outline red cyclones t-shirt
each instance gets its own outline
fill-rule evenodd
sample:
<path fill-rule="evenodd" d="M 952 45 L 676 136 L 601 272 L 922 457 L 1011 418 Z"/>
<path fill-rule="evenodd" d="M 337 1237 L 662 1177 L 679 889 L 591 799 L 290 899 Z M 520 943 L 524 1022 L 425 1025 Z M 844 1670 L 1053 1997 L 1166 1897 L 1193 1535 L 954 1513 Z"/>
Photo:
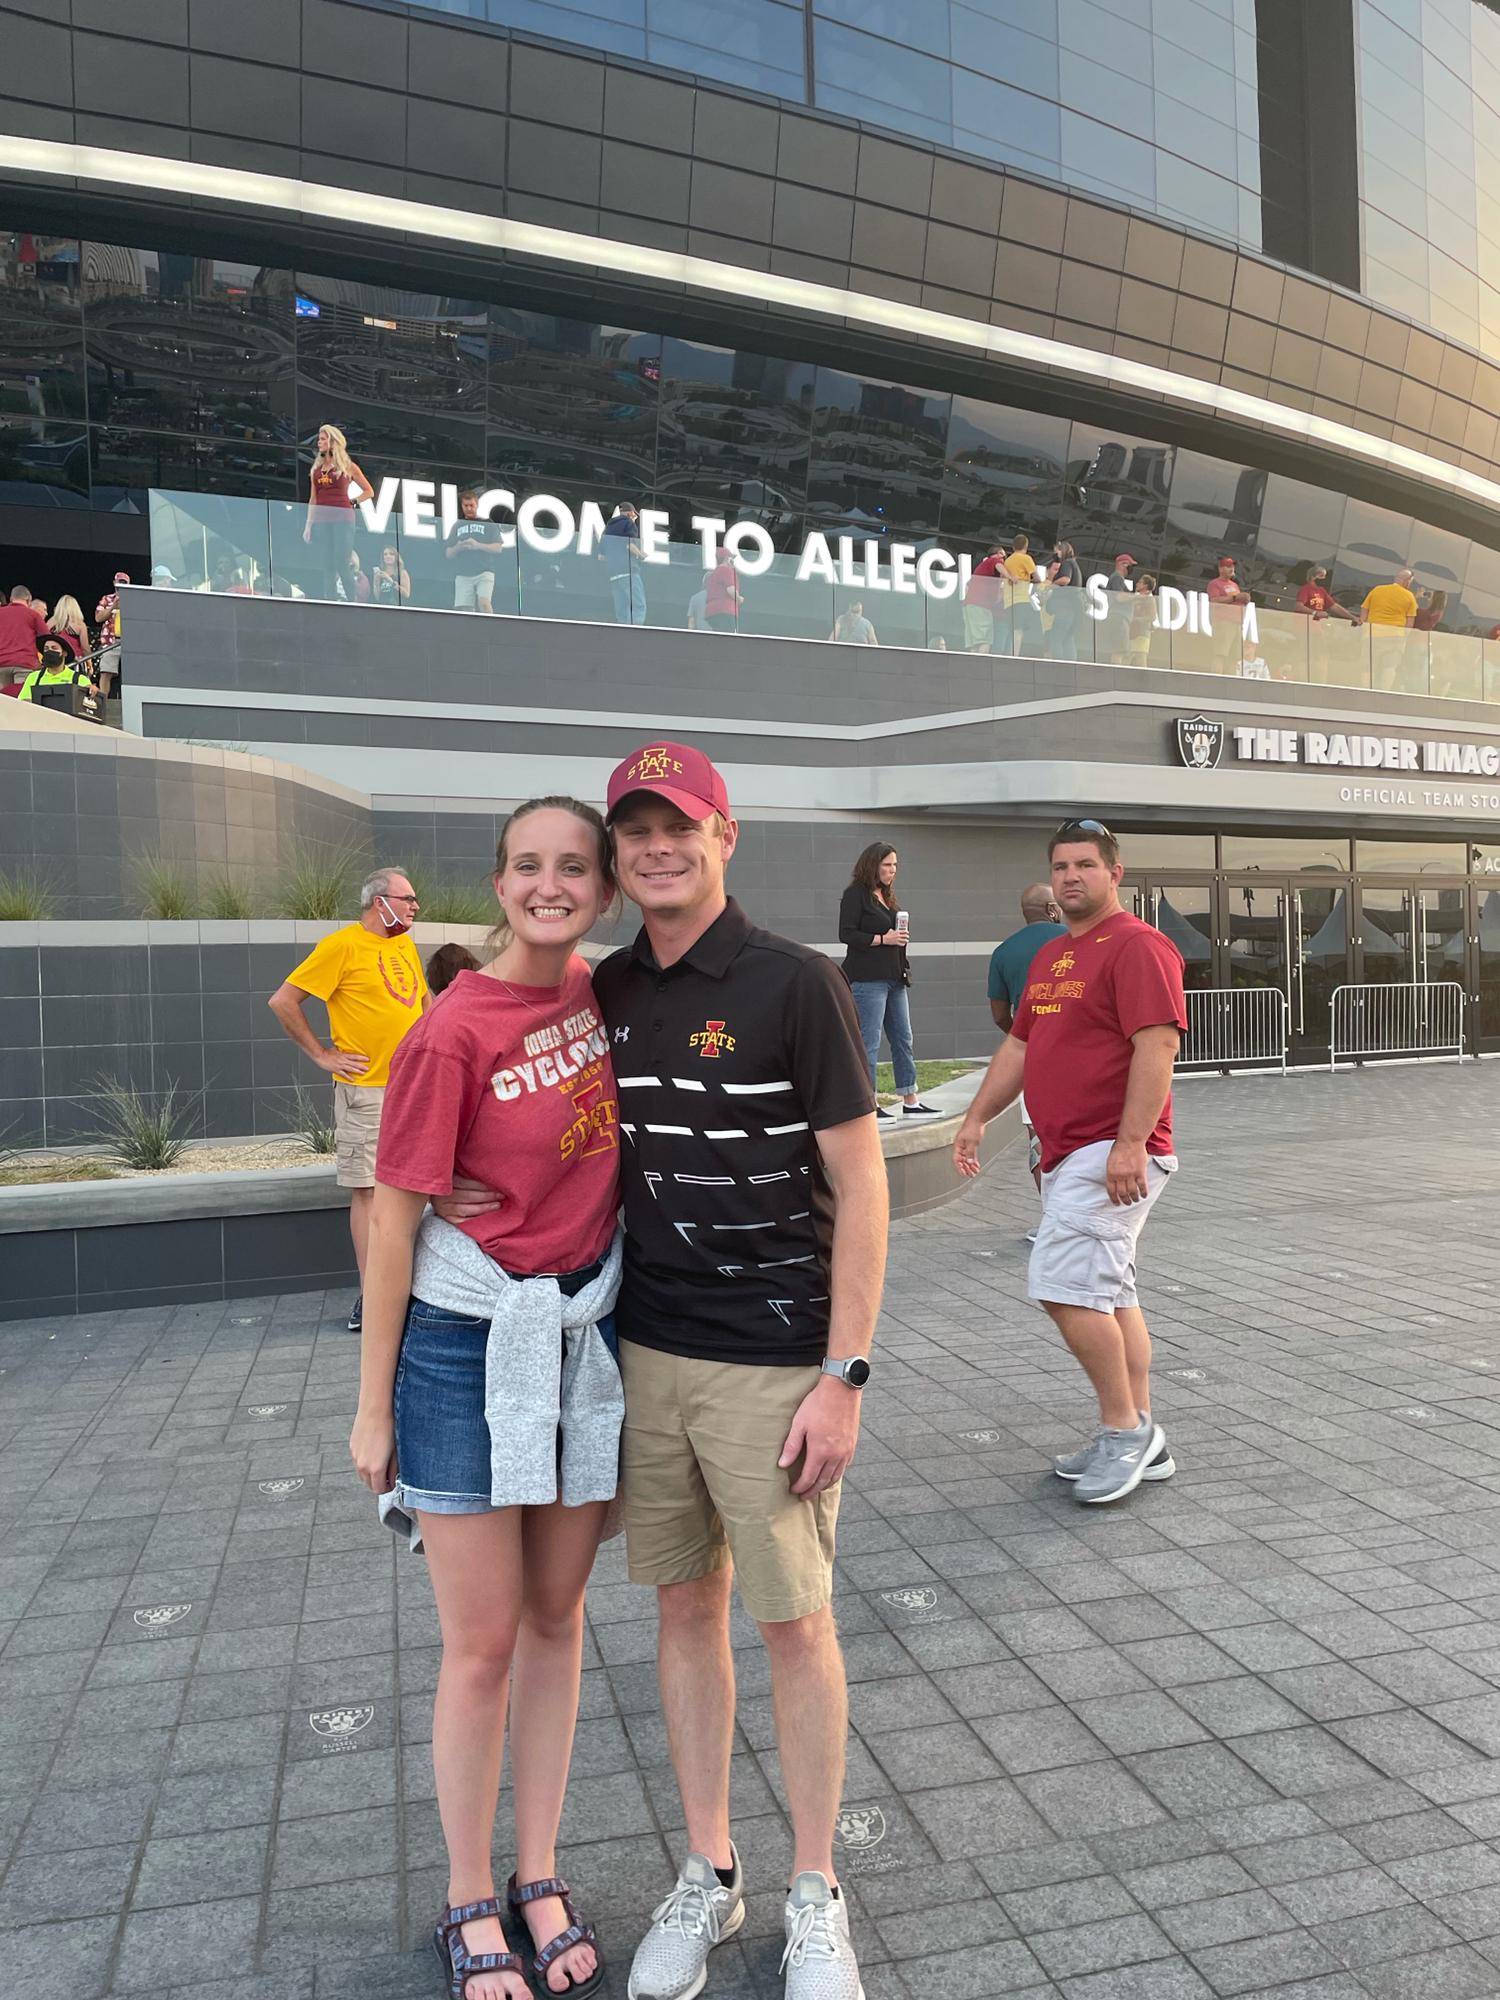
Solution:
<path fill-rule="evenodd" d="M 433 1195 L 450 1193 L 455 1172 L 476 1180 L 502 1195 L 500 1208 L 460 1224 L 490 1257 L 515 1276 L 557 1274 L 584 1268 L 604 1254 L 612 1237 L 619 1200 L 618 1103 L 608 1041 L 597 1012 L 588 966 L 575 957 L 559 988 L 522 986 L 463 970 L 398 1047 L 391 1066 L 381 1119 L 375 1178 L 388 1186 Z"/>
<path fill-rule="evenodd" d="M 1133 1051 L 1132 1035 L 1146 1026 L 1173 1024 L 1187 1031 L 1181 952 L 1166 936 L 1137 918 L 1119 910 L 1082 935 L 1057 938 L 1043 945 L 1032 961 L 1010 1034 L 1025 1043 L 1024 1089 L 1028 1116 L 1042 1143 L 1042 1170 L 1050 1171 L 1079 1147 L 1118 1136 Z M 1171 1093 L 1147 1142 L 1147 1154 L 1164 1155 L 1173 1151 Z"/>

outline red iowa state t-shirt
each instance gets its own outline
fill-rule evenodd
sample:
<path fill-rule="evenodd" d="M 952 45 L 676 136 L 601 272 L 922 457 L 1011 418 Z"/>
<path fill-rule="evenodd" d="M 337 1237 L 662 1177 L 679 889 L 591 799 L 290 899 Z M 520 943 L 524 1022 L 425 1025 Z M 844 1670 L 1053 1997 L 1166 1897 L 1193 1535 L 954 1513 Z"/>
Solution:
<path fill-rule="evenodd" d="M 479 1181 L 503 1196 L 500 1208 L 458 1225 L 491 1257 L 513 1275 L 557 1274 L 582 1269 L 603 1255 L 611 1240 L 619 1201 L 618 1107 L 615 1078 L 586 963 L 574 957 L 559 988 L 523 986 L 463 970 L 401 1043 L 391 1066 L 381 1119 L 375 1178 L 386 1185 L 436 1196 L 451 1192 L 455 1172 Z"/>
<path fill-rule="evenodd" d="M 1165 935 L 1132 915 L 1117 911 L 1082 935 L 1061 937 L 1043 945 L 1033 958 L 1010 1034 L 1025 1043 L 1024 1089 L 1027 1113 L 1042 1143 L 1042 1170 L 1051 1171 L 1069 1154 L 1085 1145 L 1118 1136 L 1133 1048 L 1130 1037 L 1143 1027 L 1173 1023 L 1186 1032 L 1182 954 Z M 1173 1151 L 1171 1093 L 1147 1142 L 1147 1154 L 1163 1155 Z"/>

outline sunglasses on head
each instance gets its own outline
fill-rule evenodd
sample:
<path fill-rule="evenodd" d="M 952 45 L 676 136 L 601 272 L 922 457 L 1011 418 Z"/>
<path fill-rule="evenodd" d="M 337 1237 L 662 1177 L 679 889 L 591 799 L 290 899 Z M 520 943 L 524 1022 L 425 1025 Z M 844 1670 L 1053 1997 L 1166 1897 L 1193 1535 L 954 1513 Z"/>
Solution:
<path fill-rule="evenodd" d="M 1109 840 L 1115 839 L 1109 828 L 1100 820 L 1093 818 L 1075 818 L 1064 821 L 1053 836 L 1054 840 L 1059 840 L 1076 831 L 1089 835 L 1101 836 Z"/>

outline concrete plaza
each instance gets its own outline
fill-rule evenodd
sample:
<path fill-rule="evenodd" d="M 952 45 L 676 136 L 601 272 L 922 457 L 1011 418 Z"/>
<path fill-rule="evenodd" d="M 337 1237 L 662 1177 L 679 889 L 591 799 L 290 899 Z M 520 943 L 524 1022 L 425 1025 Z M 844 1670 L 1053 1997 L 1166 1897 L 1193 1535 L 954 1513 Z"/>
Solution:
<path fill-rule="evenodd" d="M 1142 1295 L 1158 1341 L 1158 1402 L 1181 1472 L 1112 1509 L 1081 1509 L 1046 1467 L 1089 1423 L 1080 1377 L 1023 1291 L 1031 1188 L 1014 1148 L 960 1204 L 896 1229 L 875 1380 L 841 1521 L 840 1599 L 854 1725 L 840 1851 L 869 1998 L 1458 2000 L 1500 1993 L 1500 1274 L 1494 1249 L 1500 1066 L 1467 1066 L 1191 1083 L 1178 1092 L 1182 1168 L 1146 1236 Z M 441 1991 L 427 1939 L 445 1882 L 428 1744 L 438 1636 L 426 1569 L 380 1529 L 345 1454 L 357 1359 L 343 1297 L 297 1296 L 0 1328 L 0 1996 L 18 2000 L 143 1993 L 169 2000 L 415 2000 Z M 619 1544 L 602 1553 L 591 1590 L 583 1709 L 559 1863 L 601 1934 L 618 1997 L 632 1948 L 682 1845 L 654 1684 L 652 1601 L 625 1581 Z M 735 1820 L 752 1893 L 746 1932 L 712 1961 L 710 2000 L 776 1995 L 787 1846 L 764 1660 L 751 1627 L 737 1622 L 741 1690 Z"/>

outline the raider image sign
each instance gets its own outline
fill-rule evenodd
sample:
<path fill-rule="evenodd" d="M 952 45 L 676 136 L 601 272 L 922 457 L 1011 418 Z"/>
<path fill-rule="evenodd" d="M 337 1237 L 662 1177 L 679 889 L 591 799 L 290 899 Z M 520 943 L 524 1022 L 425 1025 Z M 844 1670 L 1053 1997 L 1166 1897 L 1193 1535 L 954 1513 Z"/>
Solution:
<path fill-rule="evenodd" d="M 1223 723 L 1197 715 L 1189 718 L 1177 718 L 1175 725 L 1177 750 L 1181 762 L 1190 769 L 1214 769 L 1220 764 L 1224 743 Z"/>

